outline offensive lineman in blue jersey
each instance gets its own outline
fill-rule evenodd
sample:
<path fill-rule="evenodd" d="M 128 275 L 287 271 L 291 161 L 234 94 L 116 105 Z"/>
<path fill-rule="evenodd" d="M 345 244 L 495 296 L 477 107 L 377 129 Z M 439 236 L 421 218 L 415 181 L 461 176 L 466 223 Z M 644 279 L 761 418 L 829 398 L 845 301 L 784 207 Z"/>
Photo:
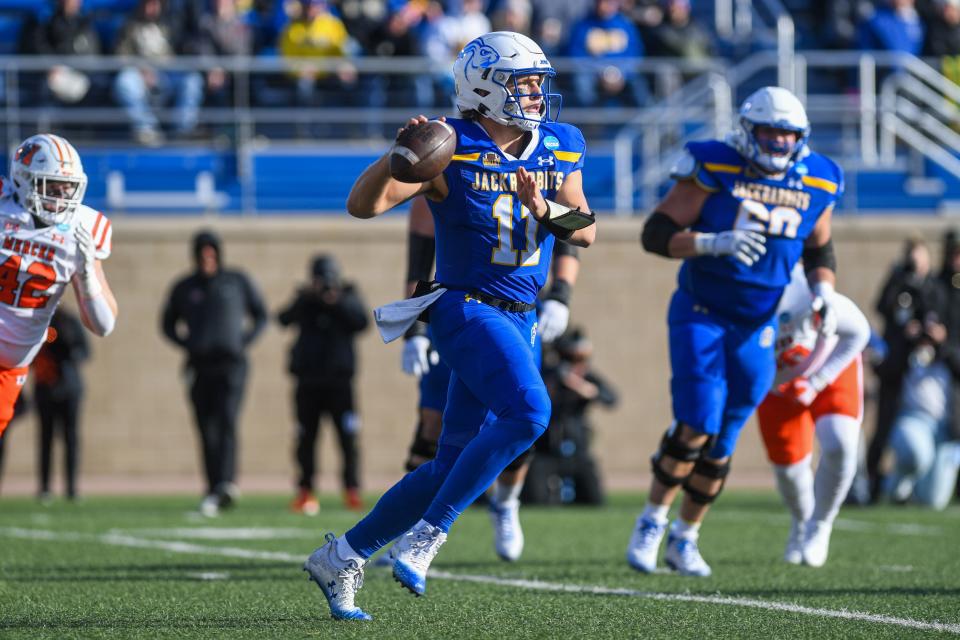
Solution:
<path fill-rule="evenodd" d="M 808 149 L 809 122 L 801 102 L 785 88 L 767 87 L 752 94 L 741 106 L 739 127 L 726 142 L 714 141 L 687 144 L 687 153 L 672 173 L 677 181 L 645 224 L 641 241 L 648 252 L 684 260 L 668 313 L 672 406 L 675 419 L 652 458 L 653 479 L 647 507 L 639 517 L 627 550 L 628 563 L 640 572 L 653 573 L 662 537 L 666 534 L 668 509 L 682 486 L 685 493 L 678 517 L 670 526 L 665 562 L 683 575 L 710 576 L 711 570 L 697 547 L 699 527 L 710 505 L 721 492 L 740 430 L 765 395 L 774 378 L 775 310 L 795 264 L 802 255 L 823 334 L 835 331 L 836 317 L 831 307 L 836 263 L 831 241 L 831 212 L 843 189 L 842 172 L 831 160 Z"/>
<path fill-rule="evenodd" d="M 554 71 L 538 45 L 522 34 L 496 31 L 467 43 L 454 64 L 458 107 L 465 117 L 446 121 L 457 132 L 457 149 L 450 164 L 438 177 L 420 184 L 401 183 L 390 176 L 388 153 L 365 170 L 353 186 L 346 206 L 354 217 L 372 218 L 420 194 L 427 196 L 436 226 L 437 279 L 443 285 L 416 299 L 387 307 L 398 314 L 420 300 L 427 307 L 435 346 L 452 373 L 437 456 L 408 475 L 386 492 L 369 514 L 341 537 L 327 536 L 327 543 L 310 556 L 303 567 L 324 593 L 335 619 L 371 619 L 353 602 L 362 582 L 364 562 L 380 548 L 404 533 L 394 554 L 393 576 L 415 595 L 424 593 L 426 572 L 457 516 L 490 486 L 496 476 L 545 431 L 550 416 L 550 400 L 534 359 L 533 346 L 536 335 L 535 301 L 547 275 L 555 235 L 578 247 L 591 245 L 596 232 L 582 188 L 583 137 L 575 127 L 554 122 L 553 102 L 560 97 L 548 90 Z M 570 219 L 590 225 L 574 230 L 560 226 Z M 416 309 L 398 331 L 401 335 L 423 309 Z M 498 420 L 479 430 L 489 409 Z M 421 116 L 409 120 L 408 126 L 427 120 Z"/>

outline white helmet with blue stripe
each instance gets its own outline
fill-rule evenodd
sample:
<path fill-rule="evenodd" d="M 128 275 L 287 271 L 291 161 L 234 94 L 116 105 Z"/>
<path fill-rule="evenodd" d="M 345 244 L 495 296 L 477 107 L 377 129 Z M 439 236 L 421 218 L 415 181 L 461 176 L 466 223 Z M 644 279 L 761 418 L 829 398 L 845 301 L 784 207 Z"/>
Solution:
<path fill-rule="evenodd" d="M 744 101 L 739 111 L 739 127 L 732 135 L 730 141 L 747 160 L 766 173 L 777 174 L 785 172 L 799 159 L 807 153 L 807 142 L 810 132 L 810 124 L 804 108 L 799 99 L 788 90 L 781 87 L 770 86 L 757 90 Z M 796 133 L 796 142 L 790 145 L 771 140 L 759 141 L 755 132 L 757 125 L 790 131 Z"/>
<path fill-rule="evenodd" d="M 458 55 L 453 68 L 456 86 L 457 106 L 460 111 L 474 111 L 501 124 L 518 127 L 530 131 L 534 130 L 543 122 L 555 121 L 560 109 L 561 95 L 550 91 L 550 84 L 555 72 L 542 50 L 531 38 L 518 33 L 502 31 L 488 33 L 469 42 Z M 542 75 L 541 94 L 523 94 L 517 83 L 517 78 L 525 75 Z M 539 113 L 525 113 L 520 104 L 521 98 L 539 95 L 543 98 Z"/>

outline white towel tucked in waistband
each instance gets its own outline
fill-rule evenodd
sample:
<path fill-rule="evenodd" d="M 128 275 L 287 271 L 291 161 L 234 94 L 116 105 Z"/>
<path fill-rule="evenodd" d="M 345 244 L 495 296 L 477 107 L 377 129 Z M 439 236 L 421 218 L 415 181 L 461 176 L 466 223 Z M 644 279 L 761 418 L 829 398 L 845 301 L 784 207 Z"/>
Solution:
<path fill-rule="evenodd" d="M 416 321 L 419 315 L 435 302 L 447 289 L 442 287 L 438 287 L 425 295 L 401 300 L 378 307 L 374 310 L 374 316 L 377 327 L 384 342 L 388 343 L 402 336 Z"/>

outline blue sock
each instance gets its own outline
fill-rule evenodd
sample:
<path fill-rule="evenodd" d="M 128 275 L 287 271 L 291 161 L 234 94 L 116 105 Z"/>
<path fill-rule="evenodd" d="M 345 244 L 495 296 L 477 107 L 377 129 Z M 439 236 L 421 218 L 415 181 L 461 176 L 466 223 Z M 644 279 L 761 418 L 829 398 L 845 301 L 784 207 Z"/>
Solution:
<path fill-rule="evenodd" d="M 508 465 L 533 444 L 547 427 L 529 421 L 511 420 L 500 420 L 486 426 L 469 443 L 464 449 L 422 519 L 446 532 L 460 514 L 482 494 Z"/>
<path fill-rule="evenodd" d="M 438 449 L 436 458 L 422 465 L 405 476 L 385 493 L 370 512 L 345 534 L 347 541 L 353 549 L 363 557 L 368 558 L 381 548 L 405 532 L 420 520 L 454 465 L 462 450 L 448 445 L 440 445 Z"/>

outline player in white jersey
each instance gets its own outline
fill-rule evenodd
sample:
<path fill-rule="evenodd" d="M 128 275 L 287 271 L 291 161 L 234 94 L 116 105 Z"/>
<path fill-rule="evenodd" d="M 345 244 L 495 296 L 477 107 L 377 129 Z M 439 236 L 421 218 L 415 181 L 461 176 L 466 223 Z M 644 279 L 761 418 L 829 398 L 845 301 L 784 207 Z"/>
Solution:
<path fill-rule="evenodd" d="M 49 323 L 68 283 L 73 283 L 83 324 L 96 335 L 107 336 L 115 326 L 118 308 L 100 263 L 110 255 L 112 232 L 110 221 L 100 213 L 82 204 L 87 182 L 79 154 L 69 142 L 53 134 L 37 134 L 20 144 L 11 158 L 9 179 L 0 178 L 0 339 L 0 436 L 8 424 L 31 362 L 47 338 Z"/>
<path fill-rule="evenodd" d="M 870 328 L 866 318 L 852 301 L 838 293 L 832 300 L 837 326 L 835 331 L 821 329 L 821 311 L 811 304 L 814 299 L 800 266 L 793 268 L 792 277 L 778 306 L 777 374 L 772 390 L 758 409 L 758 420 L 767 452 L 775 473 L 778 488 L 793 518 L 784 558 L 789 563 L 820 567 L 826 561 L 833 522 L 853 480 L 856 469 L 863 401 L 861 353 L 869 340 Z M 821 455 L 815 478 L 811 466 L 814 432 L 820 445 Z"/>

